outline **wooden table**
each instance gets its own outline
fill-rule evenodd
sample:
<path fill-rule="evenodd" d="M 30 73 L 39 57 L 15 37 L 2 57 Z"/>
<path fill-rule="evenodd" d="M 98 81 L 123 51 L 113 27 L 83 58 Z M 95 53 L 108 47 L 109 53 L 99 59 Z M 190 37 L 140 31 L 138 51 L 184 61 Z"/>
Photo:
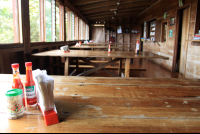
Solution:
<path fill-rule="evenodd" d="M 107 49 L 108 51 L 108 45 L 106 46 L 94 46 L 90 45 L 90 46 L 85 45 L 81 45 L 80 47 L 71 46 L 68 48 L 73 49 L 93 49 L 91 50 L 96 49 Z M 113 50 L 120 49 L 126 49 L 130 50 L 132 48 L 128 47 L 116 46 L 111 46 L 112 51 Z"/>
<path fill-rule="evenodd" d="M 40 132 L 45 133 L 119 133 L 200 133 L 200 79 L 180 79 L 158 78 L 118 78 L 108 77 L 104 78 L 100 77 L 81 77 L 51 76 L 55 79 L 54 92 L 55 104 L 58 112 L 58 116 L 60 123 L 49 126 L 45 126 L 43 116 L 38 108 L 28 109 L 22 118 L 15 120 L 8 120 L 5 116 L 5 111 L 0 106 L 0 132 L 19 133 L 36 133 Z M 12 75 L 0 75 L 0 85 L 4 87 L 0 89 L 1 104 L 5 101 L 4 93 L 6 89 L 11 87 Z M 23 85 L 25 82 L 25 75 L 21 76 Z"/>
<path fill-rule="evenodd" d="M 136 55 L 134 52 L 118 51 L 112 51 L 109 55 L 107 51 L 98 51 L 80 50 L 70 50 L 70 52 L 69 53 L 65 53 L 60 50 L 50 50 L 52 51 L 41 52 L 33 54 L 31 55 L 34 56 L 55 56 L 66 57 L 65 64 L 65 68 L 64 73 L 65 71 L 65 76 L 68 76 L 69 74 L 69 57 L 77 57 L 87 63 L 94 66 L 95 68 L 92 69 L 78 75 L 76 76 L 85 76 L 102 69 L 104 71 L 114 77 L 117 77 L 117 75 L 111 72 L 104 68 L 105 67 L 118 61 L 120 61 L 119 66 L 119 72 L 118 77 L 121 73 L 122 61 L 122 59 L 126 59 L 125 66 L 125 77 L 129 77 L 130 73 L 130 59 L 133 58 L 159 58 L 167 60 L 170 58 L 166 57 L 151 53 L 147 52 L 138 53 L 140 54 Z M 93 57 L 116 58 L 106 63 L 100 65 L 90 62 L 91 61 L 84 58 L 87 57 Z M 78 67 L 78 64 L 77 65 Z"/>

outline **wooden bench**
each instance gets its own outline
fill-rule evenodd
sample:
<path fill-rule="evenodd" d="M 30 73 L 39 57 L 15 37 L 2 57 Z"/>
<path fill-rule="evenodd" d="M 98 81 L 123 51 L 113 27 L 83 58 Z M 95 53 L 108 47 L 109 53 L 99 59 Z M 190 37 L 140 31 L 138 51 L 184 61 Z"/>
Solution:
<path fill-rule="evenodd" d="M 87 69 L 96 68 L 94 66 L 90 65 L 79 65 L 79 68 Z M 109 70 L 117 70 L 120 68 L 117 66 L 106 66 L 105 68 Z M 130 68 L 131 71 L 146 71 L 146 69 L 140 69 L 134 68 Z M 69 65 L 70 68 L 76 68 L 76 65 Z M 122 66 L 122 70 L 125 70 L 124 66 L 123 68 Z"/>

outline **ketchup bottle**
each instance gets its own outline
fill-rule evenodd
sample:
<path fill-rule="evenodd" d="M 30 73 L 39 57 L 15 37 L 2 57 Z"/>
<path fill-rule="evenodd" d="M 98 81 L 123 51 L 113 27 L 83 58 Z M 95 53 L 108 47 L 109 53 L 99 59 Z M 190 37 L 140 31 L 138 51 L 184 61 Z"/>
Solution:
<path fill-rule="evenodd" d="M 111 50 L 111 45 L 109 44 L 108 54 L 110 54 Z"/>
<path fill-rule="evenodd" d="M 13 78 L 12 89 L 21 89 L 23 93 L 22 94 L 23 101 L 23 105 L 25 108 L 25 104 L 24 91 L 24 87 L 21 81 L 19 69 L 19 64 L 17 63 L 13 63 L 15 64 L 11 64 L 11 67 L 13 71 Z"/>
<path fill-rule="evenodd" d="M 35 83 L 33 79 L 32 72 L 32 62 L 27 62 L 25 63 L 26 69 L 26 80 L 25 84 L 26 94 L 27 104 L 30 105 L 35 105 L 37 102 L 36 94 Z"/>

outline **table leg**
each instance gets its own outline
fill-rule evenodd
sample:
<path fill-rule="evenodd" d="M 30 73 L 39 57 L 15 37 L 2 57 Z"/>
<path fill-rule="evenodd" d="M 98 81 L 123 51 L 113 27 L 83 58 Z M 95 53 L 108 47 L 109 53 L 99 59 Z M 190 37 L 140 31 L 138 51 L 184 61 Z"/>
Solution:
<path fill-rule="evenodd" d="M 130 58 L 126 58 L 125 67 L 125 77 L 130 77 Z"/>
<path fill-rule="evenodd" d="M 79 58 L 76 58 L 76 69 L 78 75 L 79 73 Z"/>
<path fill-rule="evenodd" d="M 66 57 L 64 71 L 64 75 L 67 76 L 69 75 L 69 57 Z"/>
<path fill-rule="evenodd" d="M 118 76 L 121 77 L 122 64 L 122 59 L 120 59 L 119 63 Z"/>

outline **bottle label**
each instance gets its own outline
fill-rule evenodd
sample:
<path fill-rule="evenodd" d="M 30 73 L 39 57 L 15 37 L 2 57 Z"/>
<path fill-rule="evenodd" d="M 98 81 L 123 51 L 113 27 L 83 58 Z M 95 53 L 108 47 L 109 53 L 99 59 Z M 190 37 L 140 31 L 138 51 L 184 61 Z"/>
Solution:
<path fill-rule="evenodd" d="M 137 50 L 139 50 L 139 44 L 136 45 Z"/>
<path fill-rule="evenodd" d="M 32 98 L 36 97 L 35 86 L 27 86 L 25 87 L 26 89 L 26 97 L 28 98 Z"/>

